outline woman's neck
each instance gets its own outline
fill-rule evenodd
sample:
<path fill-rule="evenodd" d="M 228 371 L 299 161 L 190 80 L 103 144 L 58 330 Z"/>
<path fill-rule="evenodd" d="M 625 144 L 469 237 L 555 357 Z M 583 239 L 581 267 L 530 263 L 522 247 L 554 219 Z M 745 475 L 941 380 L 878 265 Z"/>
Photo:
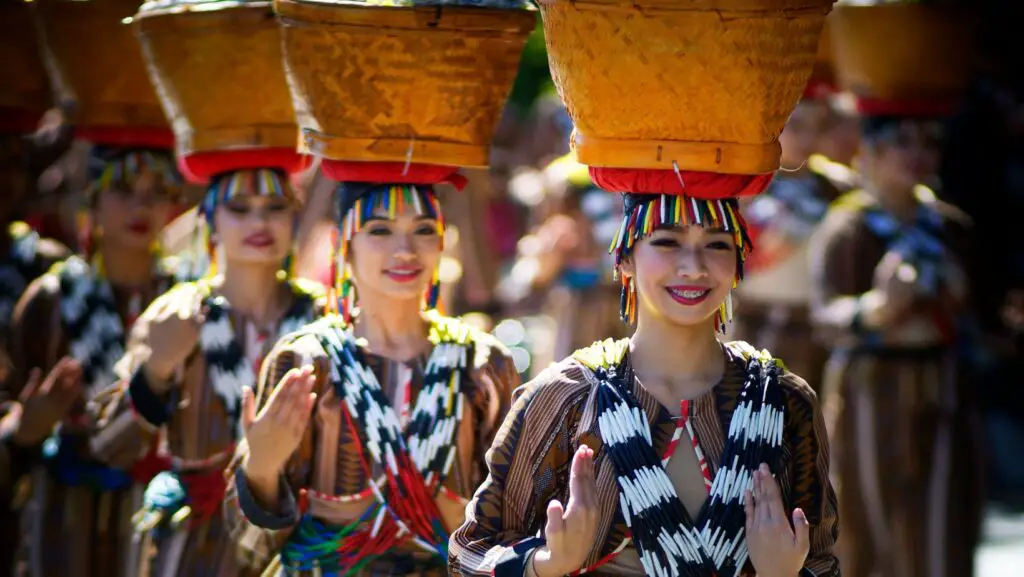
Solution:
<path fill-rule="evenodd" d="M 724 369 L 724 353 L 715 333 L 713 321 L 692 326 L 684 326 L 656 319 L 640 319 L 631 340 L 630 347 L 631 363 L 634 371 L 647 388 L 664 402 L 662 396 L 668 395 L 675 401 L 694 398 L 706 392 L 720 380 Z M 664 395 L 656 394 L 660 390 Z"/>
<path fill-rule="evenodd" d="M 865 187 L 866 191 L 874 198 L 885 211 L 890 213 L 900 220 L 909 220 L 913 218 L 917 210 L 918 200 L 913 186 L 908 189 L 901 187 L 887 187 L 873 184 Z"/>
<path fill-rule="evenodd" d="M 244 316 L 259 326 L 267 326 L 276 321 L 287 304 L 285 300 L 286 296 L 278 279 L 278 266 L 255 265 L 248 263 L 232 263 L 228 261 L 224 270 L 219 291 L 230 304 L 232 310 Z"/>
<path fill-rule="evenodd" d="M 357 337 L 364 339 L 372 352 L 394 360 L 407 361 L 424 353 L 428 346 L 427 336 L 428 332 L 427 324 L 423 317 L 419 299 L 398 300 L 384 295 L 376 296 L 360 295 L 359 312 L 355 322 L 354 330 Z"/>
<path fill-rule="evenodd" d="M 149 249 L 143 249 L 120 247 L 100 241 L 97 253 L 102 260 L 104 273 L 109 282 L 114 286 L 133 287 L 141 287 L 149 283 L 153 279 L 154 255 Z"/>

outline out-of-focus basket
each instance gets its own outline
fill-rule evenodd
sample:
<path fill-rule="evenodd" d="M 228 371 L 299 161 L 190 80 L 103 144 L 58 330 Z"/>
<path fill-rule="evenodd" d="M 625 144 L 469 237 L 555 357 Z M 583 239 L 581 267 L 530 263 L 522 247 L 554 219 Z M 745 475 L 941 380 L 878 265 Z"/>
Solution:
<path fill-rule="evenodd" d="M 516 74 L 525 40 L 536 24 L 534 11 L 444 6 L 404 8 L 371 6 L 352 2 L 311 2 L 275 0 L 275 7 L 281 22 L 287 74 L 297 112 L 310 115 L 309 125 L 304 122 L 301 150 L 336 160 L 371 161 L 402 161 L 471 167 L 487 166 L 489 145 Z"/>
<path fill-rule="evenodd" d="M 973 22 L 967 13 L 945 7 L 906 3 L 876 5 L 837 5 L 831 19 L 833 51 L 838 79 L 843 88 L 859 96 L 885 100 L 954 100 L 961 94 L 969 80 Z"/>
<path fill-rule="evenodd" d="M 3 57 L 3 64 L 0 68 L 0 116 L 13 119 L 15 113 L 24 114 L 24 118 L 31 124 L 31 118 L 40 116 L 52 100 L 47 73 L 41 57 L 32 14 L 32 5 L 21 0 L 0 0 L 0 53 Z"/>
<path fill-rule="evenodd" d="M 152 78 L 168 117 L 172 122 L 179 154 L 241 148 L 296 147 L 298 132 L 291 98 L 284 74 L 279 29 L 269 2 L 222 2 L 140 10 L 134 22 Z"/>
<path fill-rule="evenodd" d="M 579 161 L 590 166 L 692 170 L 740 174 L 764 174 L 778 169 L 780 150 L 777 139 L 808 80 L 818 50 L 820 33 L 833 0 L 540 0 L 552 77 L 575 124 L 574 145 Z"/>
<path fill-rule="evenodd" d="M 64 84 L 72 91 L 78 102 L 77 126 L 84 128 L 167 128 L 167 121 L 146 70 L 139 45 L 130 27 L 122 21 L 133 15 L 141 4 L 140 0 L 36 0 L 42 17 L 45 40 L 55 56 Z"/>

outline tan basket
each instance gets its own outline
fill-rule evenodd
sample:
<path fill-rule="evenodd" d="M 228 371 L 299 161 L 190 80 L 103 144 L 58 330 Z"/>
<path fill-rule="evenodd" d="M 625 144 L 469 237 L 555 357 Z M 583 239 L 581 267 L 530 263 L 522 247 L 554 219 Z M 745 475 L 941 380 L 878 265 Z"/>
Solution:
<path fill-rule="evenodd" d="M 886 4 L 866 6 L 837 5 L 831 19 L 834 57 L 837 75 L 842 86 L 856 95 L 887 100 L 940 100 L 955 99 L 963 90 L 969 80 L 972 37 L 972 21 L 967 14 L 946 8 L 913 4 Z"/>
<path fill-rule="evenodd" d="M 51 100 L 48 77 L 40 53 L 32 15 L 32 5 L 19 0 L 0 0 L 0 55 L 3 55 L 3 63 L 0 67 L 0 108 L 9 108 L 42 113 Z"/>
<path fill-rule="evenodd" d="M 298 132 L 291 98 L 284 74 L 279 29 L 269 2 L 223 3 L 215 8 L 140 11 L 134 22 L 155 84 L 168 117 L 172 120 L 179 154 L 207 151 L 255 147 L 296 147 Z"/>
<path fill-rule="evenodd" d="M 313 119 L 305 127 L 301 150 L 334 159 L 365 161 L 406 161 L 481 168 L 488 164 L 488 148 L 516 73 L 526 38 L 535 26 L 535 12 L 455 7 L 408 8 L 374 7 L 348 2 L 320 3 L 274 0 L 281 21 L 287 72 L 297 110 L 306 110 Z"/>
<path fill-rule="evenodd" d="M 778 168 L 780 153 L 777 138 L 807 83 L 818 49 L 820 33 L 832 0 L 541 0 L 551 74 L 576 126 L 574 145 L 579 161 L 592 166 L 671 169 L 675 163 L 680 169 L 742 174 L 768 173 Z"/>
<path fill-rule="evenodd" d="M 131 27 L 121 21 L 132 16 L 141 4 L 140 0 L 36 0 L 42 17 L 46 40 L 56 59 L 62 75 L 62 85 L 67 85 L 78 101 L 78 126 L 86 127 L 137 128 L 141 127 L 166 128 L 168 124 L 154 89 L 149 79 L 138 42 L 132 33 Z"/>

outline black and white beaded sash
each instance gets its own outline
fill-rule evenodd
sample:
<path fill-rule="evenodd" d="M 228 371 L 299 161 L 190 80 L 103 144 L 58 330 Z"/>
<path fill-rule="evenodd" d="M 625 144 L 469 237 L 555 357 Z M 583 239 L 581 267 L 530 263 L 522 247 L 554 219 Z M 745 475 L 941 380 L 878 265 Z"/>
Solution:
<path fill-rule="evenodd" d="M 204 306 L 206 310 L 205 320 L 200 330 L 199 346 L 205 360 L 209 385 L 224 404 L 226 410 L 235 424 L 239 423 L 242 392 L 245 386 L 255 387 L 256 376 L 253 366 L 247 359 L 243 345 L 239 342 L 231 321 L 229 303 L 221 296 L 212 294 L 209 286 L 201 286 L 200 290 L 205 291 Z M 294 297 L 294 301 L 280 322 L 275 339 L 300 329 L 317 318 L 320 312 L 316 303 L 316 294 L 297 282 L 290 282 Z"/>
<path fill-rule="evenodd" d="M 649 419 L 633 394 L 631 372 L 625 369 L 623 361 L 628 340 L 600 342 L 575 354 L 576 358 L 593 371 L 598 383 L 598 426 L 607 454 L 617 473 L 621 512 L 630 531 L 646 573 L 653 576 L 734 577 L 742 570 L 748 555 L 745 539 L 744 493 L 752 484 L 753 472 L 764 462 L 777 472 L 781 458 L 784 415 L 784 399 L 778 383 L 778 364 L 766 351 L 758 352 L 745 343 L 729 343 L 727 354 L 740 356 L 746 363 L 745 381 L 732 416 L 723 451 L 708 500 L 696 521 L 691 520 L 653 446 Z"/>
<path fill-rule="evenodd" d="M 57 274 L 59 282 L 61 319 L 68 343 L 69 355 L 81 364 L 86 393 L 89 397 L 94 392 L 117 381 L 114 369 L 115 364 L 125 353 L 125 329 L 118 311 L 112 287 L 106 279 L 96 273 L 90 265 L 80 257 L 72 256 L 58 265 Z"/>
<path fill-rule="evenodd" d="M 28 283 L 33 279 L 29 278 L 31 270 L 35 264 L 40 235 L 29 229 L 22 231 L 12 230 L 10 235 L 11 244 L 7 257 L 0 265 L 0 327 L 4 327 L 4 332 L 9 327 L 16 303 L 27 287 Z M 12 229 L 17 225 L 12 225 Z"/>
<path fill-rule="evenodd" d="M 464 404 L 462 384 L 472 341 L 469 327 L 457 320 L 436 316 L 431 317 L 432 325 L 430 338 L 434 346 L 424 370 L 423 385 L 413 404 L 410 420 L 403 434 L 398 416 L 371 369 L 367 366 L 353 333 L 337 318 L 325 318 L 319 327 L 313 327 L 331 361 L 331 383 L 348 408 L 353 419 L 364 428 L 367 438 L 367 448 L 374 462 L 384 470 L 401 479 L 400 457 L 407 454 L 427 485 L 438 490 L 452 467 L 456 453 L 456 432 L 463 416 Z M 371 479 L 371 487 L 380 499 L 379 489 Z"/>

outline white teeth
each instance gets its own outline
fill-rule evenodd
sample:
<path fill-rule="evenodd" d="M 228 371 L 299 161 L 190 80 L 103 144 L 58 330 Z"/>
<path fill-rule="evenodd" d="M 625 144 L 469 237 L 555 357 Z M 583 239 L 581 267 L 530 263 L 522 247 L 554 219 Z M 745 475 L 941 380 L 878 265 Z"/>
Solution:
<path fill-rule="evenodd" d="M 699 298 L 705 295 L 710 291 L 709 289 L 701 290 L 683 290 L 669 289 L 671 293 L 677 296 L 687 299 L 694 299 Z"/>

